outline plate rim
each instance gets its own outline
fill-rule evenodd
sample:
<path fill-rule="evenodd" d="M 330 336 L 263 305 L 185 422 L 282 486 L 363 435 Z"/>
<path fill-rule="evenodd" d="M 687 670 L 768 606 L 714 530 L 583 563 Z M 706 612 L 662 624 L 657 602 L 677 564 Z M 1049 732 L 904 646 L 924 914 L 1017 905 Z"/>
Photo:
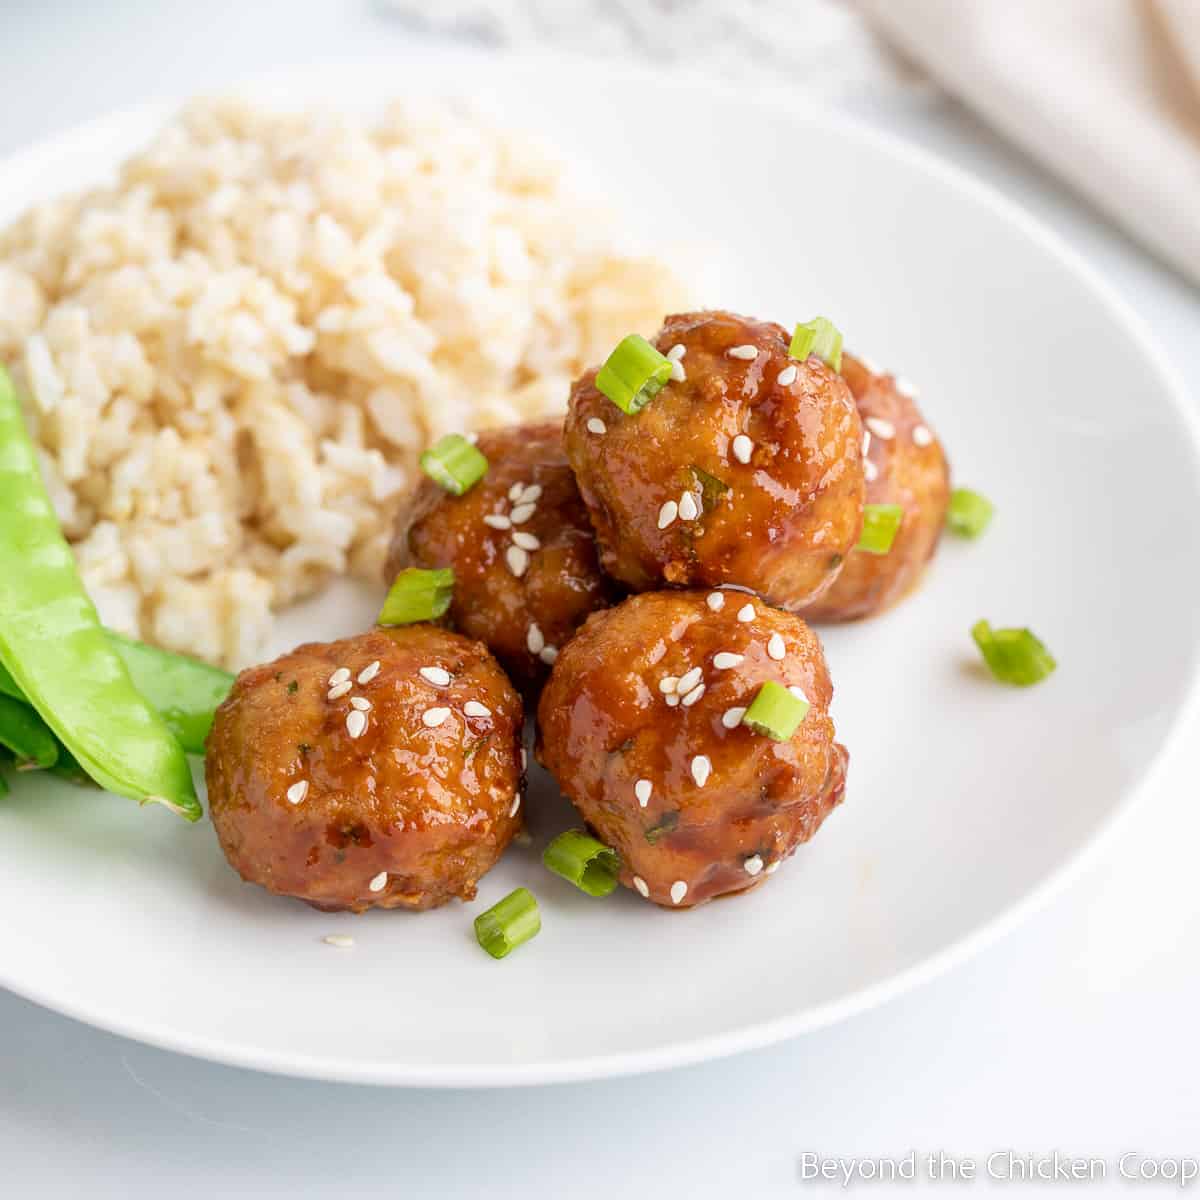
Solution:
<path fill-rule="evenodd" d="M 1126 789 L 1110 811 L 1058 864 L 1014 902 L 937 951 L 891 975 L 824 1004 L 717 1033 L 665 1043 L 654 1048 L 519 1064 L 409 1064 L 393 1061 L 365 1064 L 357 1060 L 254 1048 L 232 1041 L 130 1020 L 12 977 L 0 958 L 0 986 L 30 1002 L 90 1026 L 153 1047 L 215 1063 L 287 1077 L 363 1085 L 426 1088 L 496 1088 L 578 1082 L 643 1074 L 719 1059 L 813 1032 L 869 1010 L 939 977 L 1000 940 L 1058 896 L 1096 862 L 1158 781 L 1177 749 L 1188 723 L 1200 716 L 1200 638 L 1190 647 L 1186 686 L 1140 780 Z M 685 67 L 660 74 L 641 64 L 605 64 L 603 69 L 610 85 L 614 75 L 680 94 L 701 88 L 736 105 L 774 112 L 782 110 L 799 122 L 835 127 L 845 137 L 928 175 L 1015 229 L 1085 288 L 1125 330 L 1156 378 L 1165 403 L 1186 431 L 1194 475 L 1200 483 L 1200 416 L 1177 369 L 1148 324 L 1088 257 L 1024 206 L 987 181 L 920 144 L 862 118 L 776 84 L 750 93 Z M 344 72 L 379 73 L 410 57 L 481 66 L 490 71 L 535 73 L 538 65 L 594 72 L 597 64 L 583 55 L 548 51 L 497 52 L 466 47 L 410 43 L 384 57 L 341 58 L 256 72 L 220 86 L 220 94 L 263 93 L 304 75 L 307 81 Z M 40 157 L 56 159 L 110 127 L 167 120 L 182 98 L 161 94 L 142 103 L 116 108 L 15 148 L 0 159 L 0 171 L 33 172 Z M 395 95 L 404 95 L 404 81 L 396 82 Z"/>

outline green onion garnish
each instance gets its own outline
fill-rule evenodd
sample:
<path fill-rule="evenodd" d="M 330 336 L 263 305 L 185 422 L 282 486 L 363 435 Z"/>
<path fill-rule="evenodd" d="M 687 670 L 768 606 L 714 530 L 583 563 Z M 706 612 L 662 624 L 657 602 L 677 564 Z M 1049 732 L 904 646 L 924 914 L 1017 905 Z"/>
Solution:
<path fill-rule="evenodd" d="M 520 886 L 474 920 L 474 927 L 478 944 L 494 958 L 503 958 L 516 947 L 531 939 L 540 931 L 541 923 L 536 899 L 528 889 Z"/>
<path fill-rule="evenodd" d="M 804 719 L 810 707 L 808 702 L 796 696 L 785 687 L 774 681 L 768 681 L 763 684 L 740 722 L 758 733 L 780 742 L 789 740 Z"/>
<path fill-rule="evenodd" d="M 440 439 L 434 446 L 420 455 L 419 462 L 423 471 L 441 487 L 455 495 L 461 496 L 483 478 L 488 469 L 488 460 L 472 443 L 460 434 L 448 434 Z"/>
<path fill-rule="evenodd" d="M 843 336 L 833 323 L 823 317 L 816 317 L 812 321 L 796 325 L 789 349 L 789 358 L 804 360 L 811 354 L 815 354 L 826 362 L 834 371 L 841 371 Z"/>
<path fill-rule="evenodd" d="M 673 367 L 671 362 L 639 334 L 625 336 L 597 373 L 596 387 L 620 409 L 629 414 L 636 414 L 652 399 L 670 378 Z"/>
<path fill-rule="evenodd" d="M 946 525 L 952 534 L 968 538 L 977 538 L 984 532 L 990 523 L 994 514 L 994 506 L 987 498 L 969 488 L 957 488 L 952 491 L 946 517 Z"/>
<path fill-rule="evenodd" d="M 590 896 L 597 897 L 606 896 L 615 889 L 621 861 L 615 851 L 580 830 L 570 830 L 559 835 L 548 845 L 543 854 L 543 863 L 548 869 L 565 879 Z"/>
<path fill-rule="evenodd" d="M 1055 670 L 1057 663 L 1043 643 L 1027 628 L 1013 628 L 993 630 L 987 620 L 980 620 L 971 628 L 971 634 L 993 676 L 999 681 L 1018 686 L 1029 686 L 1043 680 Z"/>
<path fill-rule="evenodd" d="M 857 549 L 877 555 L 884 555 L 889 552 L 903 520 L 904 510 L 901 506 L 894 504 L 865 504 L 863 512 L 863 525 Z"/>
<path fill-rule="evenodd" d="M 435 620 L 443 615 L 449 607 L 452 599 L 455 580 L 453 568 L 432 569 L 406 568 L 398 574 L 385 600 L 377 622 L 380 626 L 394 626 Z"/>

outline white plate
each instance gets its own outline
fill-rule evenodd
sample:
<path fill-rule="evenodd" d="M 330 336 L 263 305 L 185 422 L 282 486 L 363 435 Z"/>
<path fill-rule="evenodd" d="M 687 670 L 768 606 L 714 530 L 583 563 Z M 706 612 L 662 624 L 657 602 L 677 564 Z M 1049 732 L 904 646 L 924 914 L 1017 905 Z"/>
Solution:
<path fill-rule="evenodd" d="M 959 479 L 994 498 L 999 517 L 978 545 L 947 544 L 919 594 L 883 620 L 827 634 L 839 734 L 852 750 L 848 797 L 815 840 L 754 895 L 680 914 L 655 909 L 627 893 L 591 901 L 540 869 L 539 846 L 569 819 L 544 776 L 532 801 L 534 847 L 513 849 L 482 885 L 478 902 L 421 915 L 326 916 L 241 883 L 223 861 L 207 822 L 190 828 L 161 811 L 27 777 L 0 809 L 0 984 L 64 1013 L 164 1047 L 265 1070 L 351 1081 L 436 1085 L 495 1085 L 587 1078 L 690 1062 L 794 1035 L 865 1008 L 960 959 L 1045 898 L 1142 785 L 1194 689 L 1200 615 L 1194 596 L 1200 550 L 1197 433 L 1179 390 L 1133 315 L 1055 239 L 994 194 L 918 152 L 834 118 L 753 103 L 707 86 L 573 63 L 487 61 L 442 54 L 385 74 L 377 68 L 309 70 L 285 83 L 290 99 L 369 105 L 402 88 L 486 92 L 497 113 L 585 153 L 646 230 L 666 243 L 714 246 L 723 288 L 709 302 L 789 322 L 821 311 L 849 332 L 849 343 L 921 383 L 926 413 L 942 434 Z M 155 129 L 161 111 L 108 118 L 5 162 L 1 218 L 108 167 Z M 981 615 L 1001 624 L 1031 624 L 1059 657 L 1059 671 L 1030 691 L 1006 690 L 983 677 L 966 630 Z M 536 941 L 499 963 L 474 944 L 471 918 L 517 884 L 531 884 L 541 901 L 544 929 Z M 281 624 L 279 643 L 348 631 L 372 616 L 377 597 L 364 597 L 356 613 L 332 598 Z M 320 940 L 330 932 L 352 932 L 356 948 L 335 951 Z"/>

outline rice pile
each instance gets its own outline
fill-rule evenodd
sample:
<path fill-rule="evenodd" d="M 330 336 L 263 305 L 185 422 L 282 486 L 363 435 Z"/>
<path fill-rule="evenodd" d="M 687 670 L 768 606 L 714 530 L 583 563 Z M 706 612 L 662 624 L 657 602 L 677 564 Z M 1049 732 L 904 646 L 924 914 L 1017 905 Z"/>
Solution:
<path fill-rule="evenodd" d="M 116 185 L 41 205 L 0 235 L 0 358 L 14 372 L 56 509 L 103 620 L 118 630 L 231 667 L 255 660 L 274 609 L 317 590 L 334 574 L 349 572 L 377 581 L 395 503 L 414 477 L 418 450 L 446 431 L 510 422 L 562 410 L 571 378 L 631 330 L 650 331 L 680 302 L 679 285 L 661 262 L 624 251 L 610 224 L 573 191 L 561 167 L 540 146 L 440 105 L 397 105 L 373 126 L 342 116 L 267 112 L 227 99 L 194 105 L 121 170 Z"/>

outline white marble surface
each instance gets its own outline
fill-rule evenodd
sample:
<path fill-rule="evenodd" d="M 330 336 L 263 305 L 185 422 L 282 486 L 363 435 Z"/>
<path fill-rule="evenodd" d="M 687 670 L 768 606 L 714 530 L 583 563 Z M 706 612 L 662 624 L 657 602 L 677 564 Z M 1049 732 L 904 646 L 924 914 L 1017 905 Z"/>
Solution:
<path fill-rule="evenodd" d="M 1200 1009 L 1200 902 L 1194 860 L 1200 842 L 1199 729 L 1175 755 L 1111 852 L 1043 913 L 970 964 L 886 1007 L 803 1039 L 725 1061 L 640 1079 L 502 1093 L 384 1091 L 287 1081 L 187 1060 L 87 1029 L 0 992 L 0 1197 L 343 1196 L 369 1189 L 380 1196 L 459 1197 L 796 1195 L 800 1153 L 895 1155 L 913 1149 L 981 1156 L 999 1148 L 1095 1155 L 1113 1160 L 1126 1149 L 1161 1155 L 1200 1154 L 1200 1075 L 1196 1068 L 1196 1014 Z M 6 101 L 0 108 L 0 152 L 104 110 L 155 95 L 212 86 L 262 68 L 335 57 L 397 55 L 413 43 L 398 23 L 368 3 L 262 0 L 258 3 L 46 0 L 36 6 L 2 6 Z M 1153 324 L 1194 390 L 1200 393 L 1200 295 L 1148 259 L 952 106 L 860 93 L 840 100 L 851 111 L 976 171 L 1033 210 L 1100 266 Z M 1124 1192 L 1164 1194 L 1164 1186 L 1109 1183 Z"/>

